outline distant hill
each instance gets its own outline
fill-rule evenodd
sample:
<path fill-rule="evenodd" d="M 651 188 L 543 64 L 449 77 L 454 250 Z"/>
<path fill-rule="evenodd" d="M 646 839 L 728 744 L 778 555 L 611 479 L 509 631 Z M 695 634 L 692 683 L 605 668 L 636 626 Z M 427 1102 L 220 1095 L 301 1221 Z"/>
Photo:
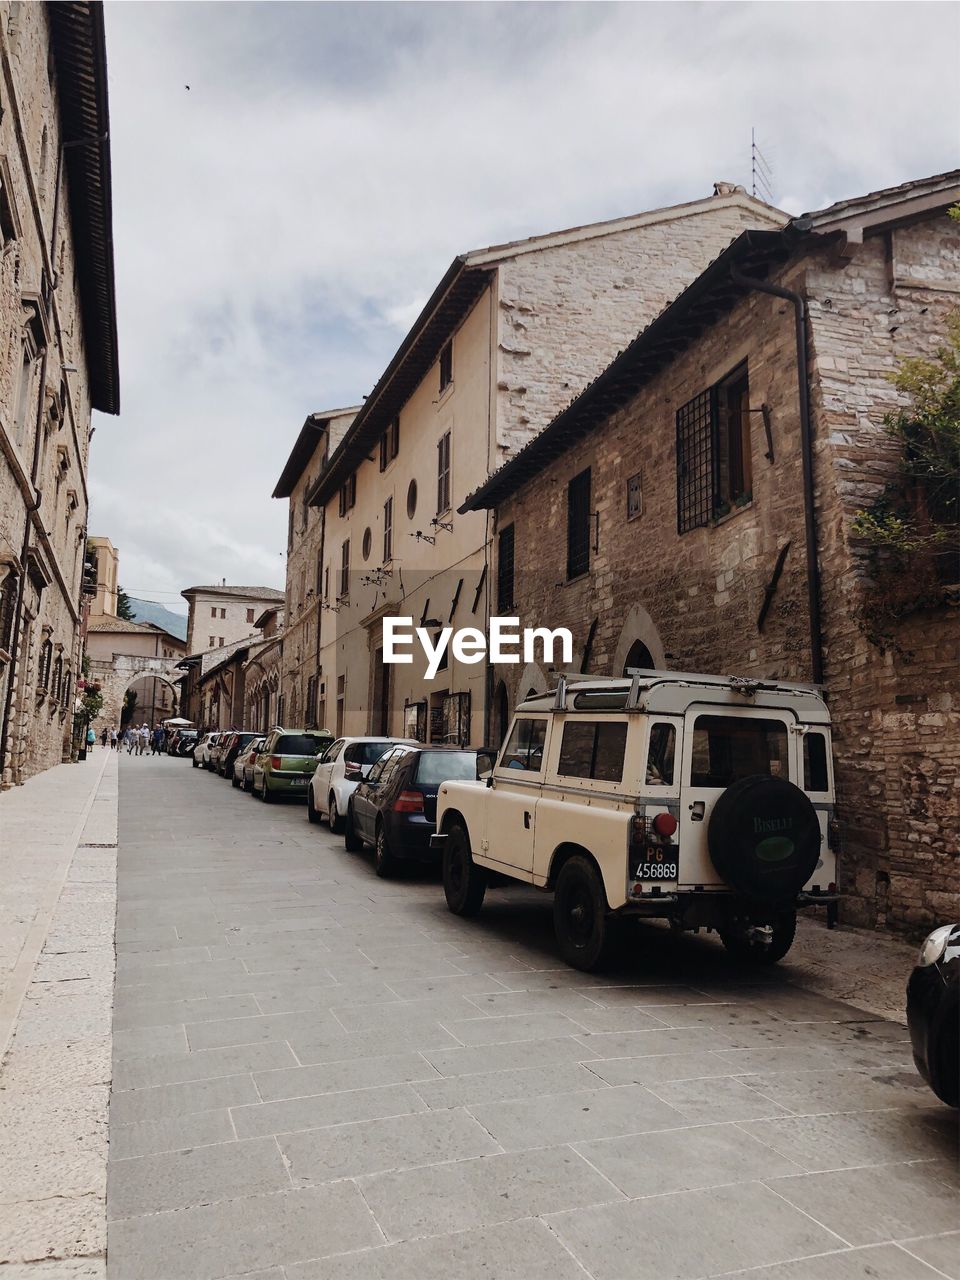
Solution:
<path fill-rule="evenodd" d="M 161 605 L 153 602 L 130 597 L 129 601 L 135 622 L 150 623 L 160 626 L 170 634 L 185 642 L 187 635 L 188 616 L 173 612 Z"/>

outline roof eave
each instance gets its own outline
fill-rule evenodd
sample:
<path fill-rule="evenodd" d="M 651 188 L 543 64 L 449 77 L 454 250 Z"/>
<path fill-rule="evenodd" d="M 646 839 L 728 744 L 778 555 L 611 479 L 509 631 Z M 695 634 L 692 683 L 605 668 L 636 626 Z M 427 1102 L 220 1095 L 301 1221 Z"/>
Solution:
<path fill-rule="evenodd" d="M 83 141 L 84 145 L 67 146 L 64 153 L 71 222 L 77 247 L 77 272 L 92 406 L 101 412 L 117 414 L 120 408 L 118 346 L 112 214 L 112 188 L 106 46 L 102 3 L 60 2 L 47 4 L 62 126 L 62 141 L 67 144 Z"/>
<path fill-rule="evenodd" d="M 372 391 L 366 398 L 355 419 L 307 495 L 310 505 L 320 505 L 335 492 L 355 467 L 359 465 L 393 416 L 400 411 L 423 377 L 443 346 L 475 304 L 493 273 L 493 268 L 470 266 L 465 255 L 459 255 L 453 260 Z M 410 373 L 406 390 L 397 382 L 406 369 Z M 444 315 L 444 303 L 449 307 Z"/>

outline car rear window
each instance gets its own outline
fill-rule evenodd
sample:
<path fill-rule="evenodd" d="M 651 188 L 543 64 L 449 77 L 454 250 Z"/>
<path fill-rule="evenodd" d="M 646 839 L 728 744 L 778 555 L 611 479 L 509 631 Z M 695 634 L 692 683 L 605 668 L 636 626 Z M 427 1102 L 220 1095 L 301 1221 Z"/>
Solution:
<path fill-rule="evenodd" d="M 324 738 L 318 738 L 304 734 L 285 734 L 280 737 L 274 749 L 276 754 L 283 755 L 304 756 L 317 754 L 328 740 Z"/>
<path fill-rule="evenodd" d="M 354 743 L 347 746 L 343 754 L 345 761 L 353 764 L 370 765 L 376 762 L 389 749 L 392 744 L 386 740 L 381 742 L 374 742 Z"/>
<path fill-rule="evenodd" d="M 779 720 L 702 715 L 696 718 L 693 735 L 691 785 L 705 787 L 726 787 L 743 778 L 763 773 L 788 779 L 787 739 L 786 725 Z"/>
<path fill-rule="evenodd" d="M 423 785 L 438 785 L 442 782 L 456 780 L 476 780 L 478 776 L 478 757 L 476 752 L 468 751 L 427 751 L 421 753 L 416 774 L 416 781 Z"/>

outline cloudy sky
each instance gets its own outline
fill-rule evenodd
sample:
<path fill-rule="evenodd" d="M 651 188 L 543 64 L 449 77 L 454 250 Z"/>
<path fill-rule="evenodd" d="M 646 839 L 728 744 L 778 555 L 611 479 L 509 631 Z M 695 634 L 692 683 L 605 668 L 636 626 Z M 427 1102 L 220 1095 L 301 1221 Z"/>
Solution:
<path fill-rule="evenodd" d="M 751 126 L 772 168 L 773 202 L 793 213 L 957 165 L 956 65 L 960 46 L 960 11 L 954 4 L 685 3 L 267 4 L 107 3 L 122 417 L 99 417 L 91 461 L 91 533 L 109 536 L 121 550 L 121 580 L 128 592 L 186 610 L 178 591 L 200 581 L 283 585 L 286 512 L 270 493 L 307 412 L 358 402 L 368 392 L 453 256 L 469 248 L 706 196 L 717 178 L 749 183 Z"/>

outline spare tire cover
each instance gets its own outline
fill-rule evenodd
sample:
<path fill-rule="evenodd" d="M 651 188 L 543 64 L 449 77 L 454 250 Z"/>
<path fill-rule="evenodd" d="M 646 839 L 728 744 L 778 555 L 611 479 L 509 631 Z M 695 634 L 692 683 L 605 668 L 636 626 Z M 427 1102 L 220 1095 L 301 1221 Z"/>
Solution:
<path fill-rule="evenodd" d="M 746 896 L 763 902 L 784 902 L 796 896 L 815 870 L 820 857 L 821 833 L 815 809 L 804 792 L 788 780 L 767 775 L 754 775 L 739 780 L 726 789 L 715 803 L 708 827 L 708 848 L 713 865 L 727 884 Z"/>

